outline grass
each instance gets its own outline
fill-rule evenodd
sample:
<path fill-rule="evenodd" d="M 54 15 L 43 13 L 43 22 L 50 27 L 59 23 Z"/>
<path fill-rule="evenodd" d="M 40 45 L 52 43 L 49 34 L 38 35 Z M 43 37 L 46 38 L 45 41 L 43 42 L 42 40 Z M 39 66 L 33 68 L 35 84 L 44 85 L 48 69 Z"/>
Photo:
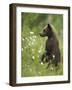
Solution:
<path fill-rule="evenodd" d="M 22 24 L 21 39 L 21 76 L 24 77 L 39 76 L 48 76 L 59 75 L 63 75 L 63 64 L 60 64 L 59 67 L 55 68 L 54 66 L 52 70 L 52 66 L 51 64 L 49 68 L 45 68 L 47 67 L 47 63 L 46 63 L 42 65 L 40 62 L 41 55 L 42 55 L 45 50 L 45 43 L 47 38 L 45 37 L 43 38 L 39 36 L 39 34 L 42 30 L 44 26 L 50 22 L 56 29 L 55 32 L 57 34 L 59 42 L 60 42 L 60 46 L 61 56 L 63 56 L 63 15 L 53 14 L 46 14 L 30 13 L 22 13 Z"/>
<path fill-rule="evenodd" d="M 22 74 L 21 73 L 22 77 L 26 77 L 37 76 L 47 76 L 58 75 L 62 75 L 63 73 L 63 66 L 61 63 L 58 68 L 57 66 L 58 69 L 57 70 L 54 66 L 52 71 L 51 67 L 52 68 L 51 64 L 49 68 L 45 68 L 47 67 L 47 63 L 43 64 L 40 63 L 40 58 L 41 56 L 44 51 L 46 38 L 42 38 L 33 34 L 32 36 L 26 37 L 26 39 L 23 39 L 22 44 L 23 45 L 22 50 L 22 70 L 21 68 L 22 72 L 21 70 Z"/>

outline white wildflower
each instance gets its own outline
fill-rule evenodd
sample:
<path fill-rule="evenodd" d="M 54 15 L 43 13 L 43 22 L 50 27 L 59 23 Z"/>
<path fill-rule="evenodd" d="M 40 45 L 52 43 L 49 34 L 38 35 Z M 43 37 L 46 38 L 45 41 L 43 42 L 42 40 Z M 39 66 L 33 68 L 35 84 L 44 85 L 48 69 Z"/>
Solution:
<path fill-rule="evenodd" d="M 34 32 L 30 32 L 30 34 L 34 34 Z"/>
<path fill-rule="evenodd" d="M 41 62 L 41 65 L 43 65 L 43 62 Z"/>
<path fill-rule="evenodd" d="M 37 51 L 40 53 L 41 53 L 41 50 Z"/>
<path fill-rule="evenodd" d="M 53 55 L 53 58 L 55 58 L 55 55 Z"/>
<path fill-rule="evenodd" d="M 35 59 L 34 55 L 33 57 L 32 55 L 32 59 Z"/>
<path fill-rule="evenodd" d="M 24 38 L 21 39 L 24 41 Z"/>

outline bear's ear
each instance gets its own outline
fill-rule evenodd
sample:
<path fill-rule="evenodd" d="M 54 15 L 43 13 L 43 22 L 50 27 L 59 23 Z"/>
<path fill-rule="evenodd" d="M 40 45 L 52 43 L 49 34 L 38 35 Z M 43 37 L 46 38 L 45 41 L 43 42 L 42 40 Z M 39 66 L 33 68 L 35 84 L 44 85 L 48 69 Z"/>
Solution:
<path fill-rule="evenodd" d="M 51 31 L 51 26 L 52 25 L 48 24 L 48 27 Z"/>

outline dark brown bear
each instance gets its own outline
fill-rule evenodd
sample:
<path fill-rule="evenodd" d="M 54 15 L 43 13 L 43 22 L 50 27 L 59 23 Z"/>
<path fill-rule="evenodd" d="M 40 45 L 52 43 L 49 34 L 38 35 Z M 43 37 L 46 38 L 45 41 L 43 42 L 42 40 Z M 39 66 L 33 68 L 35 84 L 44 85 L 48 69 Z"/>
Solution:
<path fill-rule="evenodd" d="M 45 51 L 42 56 L 41 59 L 41 61 L 42 63 L 47 62 L 48 63 L 48 67 L 52 62 L 55 66 L 58 66 L 58 62 L 59 64 L 61 57 L 60 59 L 60 54 L 59 43 L 55 34 L 53 31 L 53 30 L 50 24 L 48 24 L 43 30 L 42 34 L 41 32 L 40 35 L 42 37 L 48 37 L 48 39 L 46 41 Z"/>

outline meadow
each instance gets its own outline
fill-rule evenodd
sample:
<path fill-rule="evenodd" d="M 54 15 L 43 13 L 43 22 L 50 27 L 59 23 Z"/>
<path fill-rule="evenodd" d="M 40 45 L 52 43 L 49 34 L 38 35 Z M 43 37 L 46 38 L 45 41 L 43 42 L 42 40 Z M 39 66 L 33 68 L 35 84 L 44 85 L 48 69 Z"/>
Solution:
<path fill-rule="evenodd" d="M 21 16 L 21 26 L 22 24 L 21 29 L 21 76 L 24 77 L 39 76 L 48 76 L 59 75 L 63 75 L 63 58 L 62 60 L 63 56 L 63 15 L 59 14 L 61 15 L 57 14 L 46 14 L 30 13 L 22 13 Z M 51 69 L 52 65 L 51 64 L 49 68 L 45 68 L 47 67 L 47 63 L 43 64 L 40 63 L 41 56 L 43 53 L 45 49 L 45 44 L 47 37 L 40 37 L 39 33 L 42 32 L 44 26 L 48 24 L 48 23 L 52 24 L 52 26 L 54 30 L 54 31 L 56 34 L 59 41 L 59 45 L 62 59 L 61 61 L 62 61 L 58 67 L 58 69 L 55 68 L 57 67 L 53 67 L 53 69 Z"/>

